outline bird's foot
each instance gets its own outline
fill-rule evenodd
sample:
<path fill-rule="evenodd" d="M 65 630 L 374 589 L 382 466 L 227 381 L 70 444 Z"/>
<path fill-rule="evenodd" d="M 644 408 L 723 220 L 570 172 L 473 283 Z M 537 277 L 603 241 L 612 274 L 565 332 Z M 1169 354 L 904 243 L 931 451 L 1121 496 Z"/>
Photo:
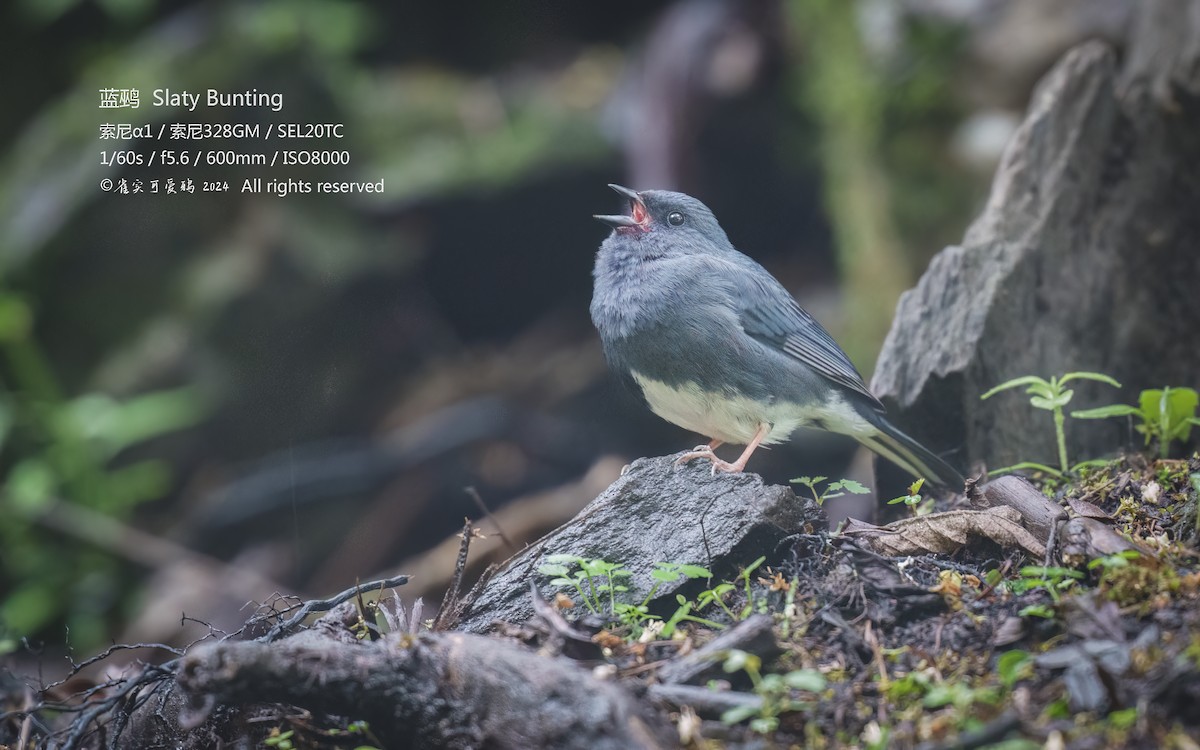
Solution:
<path fill-rule="evenodd" d="M 676 466 L 682 465 L 696 459 L 704 459 L 711 462 L 713 476 L 719 471 L 733 473 L 739 473 L 744 469 L 745 461 L 740 459 L 736 462 L 727 462 L 716 455 L 711 445 L 701 445 L 679 457 L 675 462 Z"/>

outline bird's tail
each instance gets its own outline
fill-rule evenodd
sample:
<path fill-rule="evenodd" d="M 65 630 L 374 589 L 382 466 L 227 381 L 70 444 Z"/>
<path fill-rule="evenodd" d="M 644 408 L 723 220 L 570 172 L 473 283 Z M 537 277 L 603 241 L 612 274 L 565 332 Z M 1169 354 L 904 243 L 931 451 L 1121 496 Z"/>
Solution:
<path fill-rule="evenodd" d="M 853 435 L 858 441 L 877 454 L 894 463 L 916 477 L 923 477 L 930 483 L 957 490 L 964 486 L 965 479 L 961 473 L 941 458 L 891 424 L 882 414 L 872 411 L 863 415 L 876 429 L 875 433 Z"/>

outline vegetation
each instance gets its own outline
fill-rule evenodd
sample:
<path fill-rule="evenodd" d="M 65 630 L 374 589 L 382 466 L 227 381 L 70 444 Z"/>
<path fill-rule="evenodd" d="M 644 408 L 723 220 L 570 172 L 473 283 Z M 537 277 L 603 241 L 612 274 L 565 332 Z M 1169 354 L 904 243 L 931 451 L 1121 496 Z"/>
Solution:
<path fill-rule="evenodd" d="M 985 392 L 980 398 L 986 400 L 1003 391 L 1024 386 L 1032 407 L 1052 412 L 1059 464 L 1057 469 L 1041 463 L 1027 461 L 992 471 L 991 474 L 1005 473 L 1024 468 L 1034 469 L 1061 477 L 1071 472 L 1072 468 L 1068 461 L 1066 445 L 1064 408 L 1072 399 L 1075 391 L 1065 388 L 1066 383 L 1076 380 L 1087 380 L 1105 383 L 1117 388 L 1121 387 L 1119 383 L 1107 375 L 1091 372 L 1075 372 L 1060 376 L 1053 376 L 1048 380 L 1032 375 L 1023 376 L 1006 381 Z"/>
<path fill-rule="evenodd" d="M 1131 417 L 1140 421 L 1134 428 L 1144 436 L 1147 448 L 1153 441 L 1158 447 L 1160 459 L 1169 458 L 1171 444 L 1176 441 L 1185 442 L 1190 438 L 1192 426 L 1200 425 L 1196 415 L 1200 397 L 1193 388 L 1165 387 L 1141 391 L 1137 406 L 1117 404 L 1070 413 L 1072 417 L 1082 419 L 1095 419 L 1119 417 Z"/>
<path fill-rule="evenodd" d="M 790 482 L 807 487 L 817 505 L 823 505 L 826 500 L 842 496 L 848 493 L 862 495 L 869 494 L 870 490 L 859 482 L 848 479 L 835 480 L 826 484 L 823 490 L 818 490 L 816 486 L 827 481 L 828 477 L 821 476 L 811 477 L 804 476 L 793 479 Z"/>

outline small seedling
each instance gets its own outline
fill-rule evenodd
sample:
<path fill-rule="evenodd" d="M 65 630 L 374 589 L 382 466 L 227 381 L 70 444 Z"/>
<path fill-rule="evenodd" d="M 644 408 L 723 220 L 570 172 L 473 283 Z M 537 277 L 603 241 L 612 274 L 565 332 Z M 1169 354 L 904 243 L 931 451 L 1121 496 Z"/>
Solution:
<path fill-rule="evenodd" d="M 807 487 L 818 505 L 823 505 L 824 501 L 830 499 L 842 496 L 847 493 L 863 495 L 870 494 L 870 490 L 862 484 L 850 479 L 841 479 L 828 484 L 823 491 L 818 491 L 817 485 L 827 481 L 828 477 L 821 476 L 813 477 L 804 476 L 789 480 L 795 484 L 800 484 Z"/>
<path fill-rule="evenodd" d="M 732 621 L 737 622 L 747 618 L 756 608 L 765 610 L 766 600 L 755 601 L 751 587 L 751 575 L 765 561 L 766 557 L 760 557 L 747 566 L 738 577 L 743 583 L 744 591 L 747 603 L 740 612 L 735 614 L 725 602 L 725 597 L 736 589 L 735 584 L 728 582 L 722 583 L 700 593 L 697 597 L 697 610 L 711 604 L 716 604 Z"/>
<path fill-rule="evenodd" d="M 628 592 L 628 587 L 615 581 L 632 575 L 622 564 L 570 555 L 547 555 L 546 563 L 537 569 L 541 574 L 553 576 L 550 584 L 573 588 L 579 599 L 591 612 L 609 617 L 629 628 L 632 639 L 640 638 L 648 622 L 662 619 L 649 612 L 649 604 L 664 583 L 676 582 L 681 576 L 688 579 L 711 578 L 713 573 L 701 566 L 681 563 L 657 562 L 650 574 L 655 582 L 639 603 L 619 601 L 617 595 Z M 690 614 L 694 604 L 679 596 L 679 607 L 658 634 L 664 638 L 670 638 L 679 623 L 689 621 L 720 629 L 720 624 Z"/>
<path fill-rule="evenodd" d="M 997 659 L 997 672 L 1003 685 L 1010 690 L 1020 681 L 1034 677 L 1034 664 L 1033 657 L 1025 650 L 1012 650 L 1001 654 Z"/>
<path fill-rule="evenodd" d="M 1055 607 L 1032 603 L 1018 612 L 1022 616 L 1033 616 L 1051 619 L 1055 616 L 1055 608 L 1061 601 L 1061 592 L 1072 587 L 1085 576 L 1082 572 L 1069 568 L 1057 567 L 1027 566 L 1020 569 L 1018 578 L 1005 584 L 1012 593 L 1019 594 L 1032 590 L 1041 589 L 1047 591 Z"/>
<path fill-rule="evenodd" d="M 681 594 L 677 594 L 676 599 L 678 607 L 671 617 L 666 620 L 658 636 L 664 639 L 670 639 L 674 634 L 679 624 L 684 621 L 693 622 L 717 630 L 723 630 L 726 626 L 711 620 L 690 614 L 693 609 L 703 606 L 689 600 Z"/>
<path fill-rule="evenodd" d="M 932 504 L 928 503 L 922 504 L 923 500 L 920 491 L 924 482 L 924 478 L 917 478 L 908 488 L 908 494 L 893 499 L 887 502 L 891 505 L 903 504 L 910 508 L 914 515 L 923 515 L 929 512 Z"/>
<path fill-rule="evenodd" d="M 713 573 L 702 566 L 677 563 L 657 562 L 650 575 L 655 581 L 650 590 L 640 603 L 636 605 L 617 604 L 615 613 L 623 623 L 630 626 L 633 631 L 633 637 L 639 637 L 646 621 L 660 619 L 649 613 L 649 603 L 663 583 L 676 582 L 681 576 L 691 580 L 700 578 L 711 579 Z M 679 606 L 674 614 L 667 620 L 659 634 L 663 638 L 671 638 L 679 623 L 686 620 L 721 629 L 719 624 L 690 615 L 692 604 L 680 595 L 676 595 Z"/>
<path fill-rule="evenodd" d="M 996 474 L 1024 468 L 1040 470 L 1058 477 L 1068 474 L 1071 468 L 1067 457 L 1063 408 L 1071 401 L 1075 391 L 1063 387 L 1069 382 L 1076 380 L 1090 380 L 1104 383 L 1120 388 L 1120 383 L 1105 374 L 1084 371 L 1069 373 L 1059 377 L 1053 376 L 1048 380 L 1031 375 L 1016 378 L 1003 382 L 981 395 L 982 401 L 1002 391 L 1025 386 L 1026 394 L 1030 396 L 1030 404 L 1035 408 L 1051 411 L 1053 415 L 1059 462 L 1059 469 L 1032 462 L 1024 462 L 990 472 Z"/>
<path fill-rule="evenodd" d="M 626 586 L 616 582 L 618 578 L 629 578 L 632 574 L 619 563 L 613 563 L 600 559 L 588 559 L 573 555 L 558 554 L 546 556 L 547 563 L 539 567 L 538 571 L 545 575 L 555 576 L 551 581 L 552 585 L 573 587 L 586 607 L 595 614 L 599 614 L 603 611 L 616 615 L 616 593 L 628 591 Z M 609 606 L 605 607 L 603 601 L 608 598 Z M 578 570 L 571 570 L 577 566 Z"/>
<path fill-rule="evenodd" d="M 811 707 L 814 703 L 798 700 L 793 695 L 794 691 L 818 693 L 824 690 L 826 685 L 825 677 L 819 672 L 807 669 L 797 670 L 783 674 L 761 674 L 761 657 L 744 651 L 732 649 L 727 653 L 722 666 L 726 673 L 744 671 L 751 681 L 754 691 L 761 701 L 758 705 L 742 705 L 728 710 L 722 714 L 722 721 L 728 725 L 751 719 L 750 728 L 757 733 L 768 734 L 778 729 L 779 717 L 784 712 L 801 710 Z"/>
<path fill-rule="evenodd" d="M 751 574 L 766 561 L 765 555 L 760 557 L 744 568 L 739 576 L 743 582 L 744 591 L 747 603 L 743 610 L 739 619 L 744 619 L 756 610 L 765 611 L 767 603 L 765 599 L 756 602 L 753 596 L 751 585 Z"/>
<path fill-rule="evenodd" d="M 1138 405 L 1115 404 L 1093 409 L 1072 412 L 1071 417 L 1083 419 L 1098 419 L 1118 417 L 1133 417 L 1142 421 L 1134 428 L 1144 436 L 1147 448 L 1154 440 L 1158 445 L 1160 458 L 1168 459 L 1170 444 L 1175 441 L 1185 442 L 1189 439 L 1192 427 L 1200 424 L 1196 416 L 1197 408 L 1200 403 L 1200 395 L 1193 388 L 1166 388 L 1145 390 L 1140 393 Z"/>

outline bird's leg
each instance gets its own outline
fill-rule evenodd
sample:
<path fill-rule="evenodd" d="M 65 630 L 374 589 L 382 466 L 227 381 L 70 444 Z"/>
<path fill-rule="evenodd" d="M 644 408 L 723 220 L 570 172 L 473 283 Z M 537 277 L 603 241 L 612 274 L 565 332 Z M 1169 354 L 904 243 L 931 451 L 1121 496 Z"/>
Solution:
<path fill-rule="evenodd" d="M 694 450 L 681 456 L 675 463 L 678 465 L 697 458 L 702 458 L 711 461 L 714 475 L 718 470 L 731 473 L 738 473 L 743 471 L 750 457 L 770 431 L 770 425 L 765 423 L 760 425 L 754 436 L 737 460 L 731 463 L 723 460 L 715 455 L 714 448 L 720 445 L 721 441 L 715 439 L 706 446 L 699 446 Z"/>
<path fill-rule="evenodd" d="M 683 455 L 674 462 L 676 467 L 697 458 L 702 458 L 713 461 L 721 461 L 715 454 L 715 449 L 722 445 L 723 441 L 715 438 L 705 445 L 700 445 Z"/>

